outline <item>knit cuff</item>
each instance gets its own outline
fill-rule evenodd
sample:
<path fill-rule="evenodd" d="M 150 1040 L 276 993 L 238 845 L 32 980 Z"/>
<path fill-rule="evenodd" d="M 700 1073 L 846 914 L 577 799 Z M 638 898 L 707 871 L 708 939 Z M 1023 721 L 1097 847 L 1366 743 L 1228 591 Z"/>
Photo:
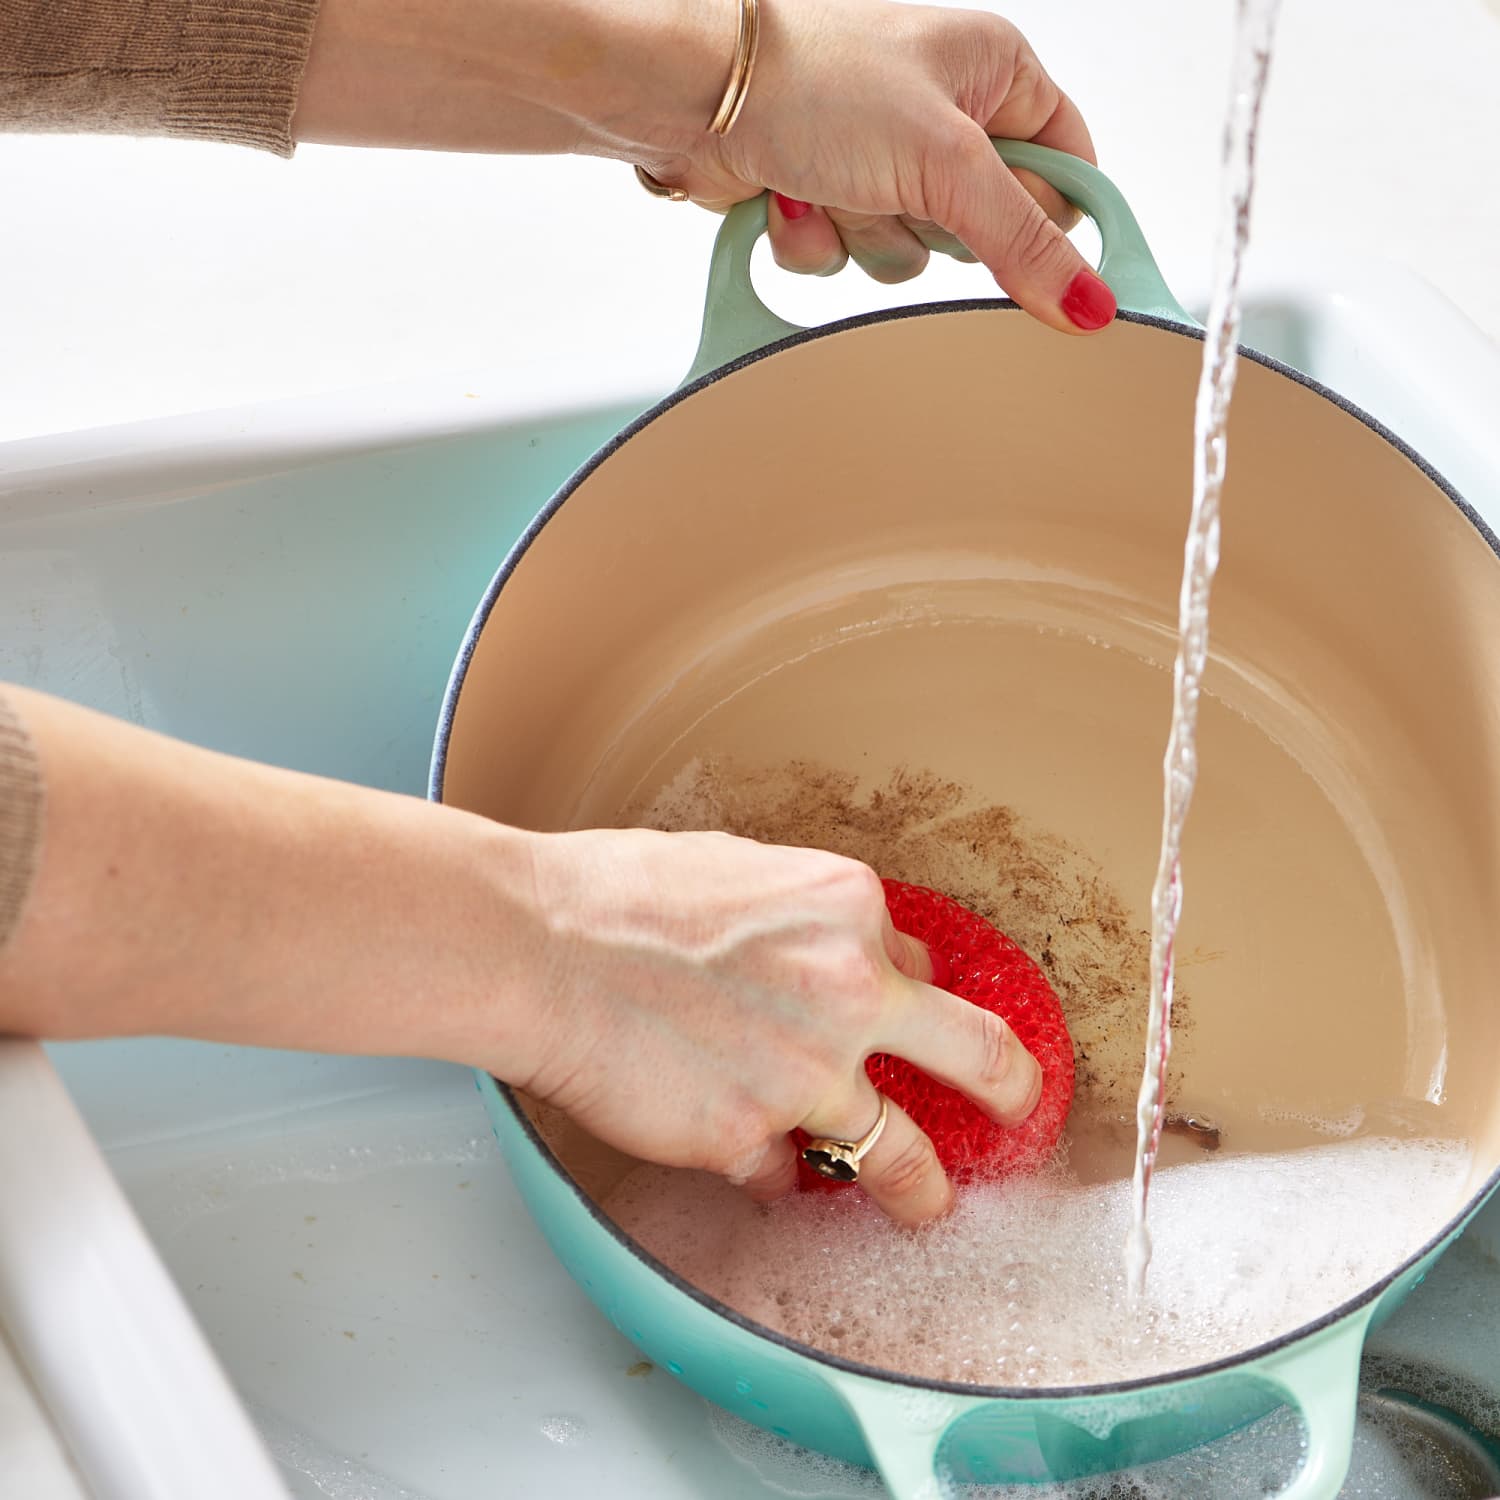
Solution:
<path fill-rule="evenodd" d="M 290 156 L 293 150 L 291 124 L 318 13 L 319 0 L 0 0 L 0 129 L 28 132 L 107 133 L 141 136 L 174 136 L 243 144 Z"/>
<path fill-rule="evenodd" d="M 0 951 L 3 951 L 19 920 L 34 878 L 42 825 L 43 793 L 40 768 L 32 742 L 6 698 L 0 694 Z"/>
<path fill-rule="evenodd" d="M 185 17 L 179 53 L 163 113 L 163 134 L 217 140 L 266 149 L 288 158 L 293 152 L 291 125 L 319 7 L 319 0 L 191 0 Z"/>

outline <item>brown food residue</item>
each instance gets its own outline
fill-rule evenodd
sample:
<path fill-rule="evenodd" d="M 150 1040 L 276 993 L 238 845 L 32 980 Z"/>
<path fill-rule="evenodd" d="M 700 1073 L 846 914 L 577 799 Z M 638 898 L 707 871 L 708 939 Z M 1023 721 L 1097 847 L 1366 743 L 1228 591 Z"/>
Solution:
<path fill-rule="evenodd" d="M 1134 920 L 1091 856 L 1001 805 L 977 805 L 966 787 L 929 771 L 902 767 L 874 785 L 863 785 L 856 774 L 803 761 L 757 767 L 725 758 L 690 764 L 648 804 L 627 810 L 629 821 L 665 830 L 716 829 L 763 841 L 829 849 L 862 860 L 887 877 L 939 889 L 995 924 L 1039 962 L 1057 992 L 1074 1042 L 1076 1073 L 1075 1107 L 1094 1117 L 1132 1118 L 1140 1074 L 1149 973 L 1150 930 Z M 1179 985 L 1173 1007 L 1174 1041 L 1191 1027 L 1191 1000 Z M 1175 1067 L 1168 1078 L 1169 1098 L 1181 1079 Z"/>

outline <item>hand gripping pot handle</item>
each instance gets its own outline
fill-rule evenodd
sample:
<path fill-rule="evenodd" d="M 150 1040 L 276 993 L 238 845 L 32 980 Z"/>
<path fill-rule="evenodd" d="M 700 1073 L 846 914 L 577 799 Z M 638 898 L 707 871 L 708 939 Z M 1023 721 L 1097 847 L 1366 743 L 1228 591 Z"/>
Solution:
<path fill-rule="evenodd" d="M 1029 142 L 995 140 L 995 147 L 1005 164 L 1040 175 L 1089 216 L 1099 229 L 1102 245 L 1099 273 L 1112 289 L 1121 308 L 1196 327 L 1166 285 L 1132 211 L 1114 184 L 1099 170 L 1077 157 Z M 703 325 L 698 351 L 685 384 L 784 337 L 805 331 L 772 312 L 755 293 L 751 278 L 751 253 L 767 226 L 766 197 L 762 195 L 738 204 L 726 217 L 718 234 L 711 262 Z"/>
<path fill-rule="evenodd" d="M 1375 1307 L 1373 1303 L 1309 1336 L 1294 1340 L 1286 1349 L 1245 1364 L 1240 1373 L 1257 1377 L 1286 1396 L 1301 1412 L 1304 1428 L 1304 1460 L 1290 1483 L 1276 1495 L 1276 1500 L 1336 1500 L 1349 1470 L 1354 1438 L 1361 1353 Z M 892 1500 L 938 1500 L 948 1493 L 938 1467 L 940 1449 L 952 1423 L 985 1401 L 941 1391 L 907 1387 L 842 1371 L 824 1372 L 859 1425 L 872 1458 Z M 1101 1404 L 1132 1401 L 1129 1393 L 1120 1398 L 1106 1395 L 1096 1398 Z M 1192 1404 L 1191 1382 L 1183 1384 L 1182 1406 Z"/>

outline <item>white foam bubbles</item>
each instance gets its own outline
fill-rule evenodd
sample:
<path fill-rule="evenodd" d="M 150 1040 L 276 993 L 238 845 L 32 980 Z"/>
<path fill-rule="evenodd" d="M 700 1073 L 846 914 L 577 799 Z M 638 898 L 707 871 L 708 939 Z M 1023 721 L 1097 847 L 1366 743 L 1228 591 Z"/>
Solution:
<path fill-rule="evenodd" d="M 1295 1329 L 1352 1297 L 1419 1248 L 1460 1207 L 1469 1160 L 1468 1148 L 1454 1142 L 1377 1137 L 1270 1155 L 1223 1156 L 1161 1171 L 1152 1191 L 1157 1248 L 1152 1283 L 1137 1315 L 1129 1307 L 1118 1248 L 1129 1221 L 1128 1182 L 1081 1186 L 1060 1168 L 1038 1177 L 965 1190 L 947 1220 L 914 1232 L 893 1227 L 859 1192 L 799 1193 L 768 1207 L 755 1206 L 728 1184 L 701 1174 L 642 1167 L 625 1179 L 604 1206 L 623 1228 L 686 1279 L 754 1320 L 803 1342 L 856 1361 L 928 1378 L 1014 1386 L 1076 1385 L 1158 1375 L 1223 1358 Z"/>
<path fill-rule="evenodd" d="M 1300 1109 L 1269 1104 L 1261 1106 L 1258 1112 L 1261 1119 L 1275 1123 L 1299 1125 L 1319 1136 L 1338 1139 L 1352 1138 L 1365 1124 L 1365 1112 L 1362 1107 L 1354 1106 L 1340 1113 L 1319 1114 Z"/>
<path fill-rule="evenodd" d="M 344 1454 L 332 1450 L 320 1440 L 268 1409 L 251 1407 L 253 1417 L 269 1452 L 280 1468 L 295 1500 L 429 1500 L 431 1498 Z"/>
<path fill-rule="evenodd" d="M 587 1425 L 580 1418 L 564 1414 L 557 1414 L 545 1418 L 541 1423 L 539 1429 L 541 1435 L 549 1441 L 561 1447 L 571 1447 L 580 1445 L 587 1440 L 588 1432 Z"/>
<path fill-rule="evenodd" d="M 1375 1331 L 1366 1349 L 1365 1372 L 1377 1388 L 1403 1391 L 1434 1407 L 1444 1409 L 1481 1431 L 1500 1437 L 1500 1390 L 1496 1381 L 1496 1342 L 1493 1309 L 1500 1301 L 1500 1260 L 1489 1253 L 1480 1237 L 1472 1229 L 1447 1252 L 1418 1290 L 1390 1322 Z"/>

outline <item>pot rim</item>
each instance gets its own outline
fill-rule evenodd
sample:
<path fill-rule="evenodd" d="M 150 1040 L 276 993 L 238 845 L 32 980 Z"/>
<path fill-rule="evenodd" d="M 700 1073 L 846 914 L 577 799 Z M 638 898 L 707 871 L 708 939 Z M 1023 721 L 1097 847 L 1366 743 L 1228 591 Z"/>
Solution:
<path fill-rule="evenodd" d="M 674 390 L 631 421 L 579 467 L 537 513 L 507 553 L 478 604 L 462 639 L 439 711 L 429 777 L 428 799 L 441 802 L 448 747 L 455 712 L 475 649 L 501 591 L 546 525 L 598 468 L 641 431 L 691 397 L 728 376 L 791 348 L 866 326 L 920 317 L 977 313 L 1023 313 L 1018 304 L 1009 299 L 980 298 L 908 305 L 866 313 L 792 333 L 743 355 Z M 1476 509 L 1431 463 L 1379 420 L 1337 392 L 1274 357 L 1240 344 L 1239 357 L 1264 367 L 1317 394 L 1385 440 L 1417 468 L 1450 500 L 1500 559 L 1500 539 Z M 1150 314 L 1118 311 L 1116 321 L 1143 326 L 1203 343 L 1205 331 Z"/>
<path fill-rule="evenodd" d="M 1500 1185 L 1500 1166 L 1444 1226 L 1389 1272 L 1323 1315 L 1286 1333 L 1224 1358 L 1158 1375 L 1076 1386 L 1006 1387 L 937 1380 L 852 1361 L 808 1345 L 750 1319 L 684 1280 L 615 1224 L 581 1188 L 531 1122 L 510 1085 L 481 1072 L 511 1110 L 526 1138 L 592 1216 L 622 1247 L 668 1283 L 712 1313 L 773 1344 L 834 1369 L 885 1382 L 983 1400 L 1082 1399 L 1130 1393 L 1205 1377 L 1257 1362 L 1344 1320 L 1384 1294 L 1396 1281 L 1449 1240 Z M 458 652 L 440 710 L 429 777 L 428 799 L 441 802 L 454 717 L 475 649 L 502 590 L 549 521 L 601 465 L 641 431 L 686 400 L 737 371 L 796 346 L 875 324 L 920 317 L 981 313 L 1023 313 L 1010 299 L 983 298 L 918 304 L 870 312 L 793 333 L 747 353 L 677 389 L 636 417 L 579 467 L 540 510 L 508 552 L 476 608 Z M 1481 515 L 1435 467 L 1387 426 L 1342 395 L 1280 360 L 1240 344 L 1239 355 L 1315 393 L 1386 441 L 1425 475 L 1465 517 L 1499 560 L 1500 539 Z M 1120 311 L 1116 319 L 1202 343 L 1204 331 L 1150 314 Z"/>

